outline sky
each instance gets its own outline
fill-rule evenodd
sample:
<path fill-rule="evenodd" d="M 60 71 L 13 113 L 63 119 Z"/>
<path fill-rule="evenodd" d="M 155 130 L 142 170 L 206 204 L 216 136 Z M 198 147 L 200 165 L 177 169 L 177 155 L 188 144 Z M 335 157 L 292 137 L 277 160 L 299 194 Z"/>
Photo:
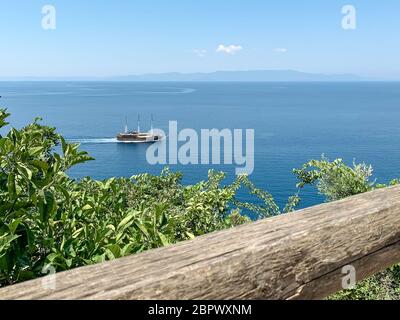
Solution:
<path fill-rule="evenodd" d="M 149 73 L 180 72 L 211 72 L 219 70 L 244 70 L 291 69 L 306 72 L 336 74 L 348 73 L 377 78 L 400 80 L 400 0 L 350 0 L 346 1 L 330 0 L 278 0 L 118 0 L 109 1 L 55 0 L 0 0 L 0 78 L 27 77 L 101 77 Z M 356 28 L 344 30 L 342 26 L 342 7 L 351 4 L 356 10 Z M 43 29 L 42 20 L 50 16 L 41 10 L 46 4 L 55 7 L 55 29 Z"/>

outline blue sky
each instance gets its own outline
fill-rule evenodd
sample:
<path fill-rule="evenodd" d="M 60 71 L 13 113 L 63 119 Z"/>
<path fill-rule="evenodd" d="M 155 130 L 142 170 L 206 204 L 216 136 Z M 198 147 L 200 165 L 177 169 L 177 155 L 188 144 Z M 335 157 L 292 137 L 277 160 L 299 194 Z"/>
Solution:
<path fill-rule="evenodd" d="M 350 0 L 346 1 L 296 0 L 219 0 L 124 0 L 102 1 L 52 0 L 0 0 L 0 37 L 2 41 L 0 53 L 0 78 L 25 76 L 46 77 L 106 76 L 148 73 L 175 72 L 209 72 L 219 70 L 288 69 L 319 73 L 352 73 L 367 76 L 391 79 L 400 79 L 400 18 L 400 0 Z M 357 10 L 357 29 L 344 31 L 341 26 L 342 15 L 341 10 L 344 5 L 353 5 Z M 42 17 L 41 8 L 48 3 L 56 8 L 56 30 L 43 30 L 41 25 Z M 230 45 L 237 46 L 233 55 L 226 52 Z M 224 50 L 216 51 L 221 44 Z"/>

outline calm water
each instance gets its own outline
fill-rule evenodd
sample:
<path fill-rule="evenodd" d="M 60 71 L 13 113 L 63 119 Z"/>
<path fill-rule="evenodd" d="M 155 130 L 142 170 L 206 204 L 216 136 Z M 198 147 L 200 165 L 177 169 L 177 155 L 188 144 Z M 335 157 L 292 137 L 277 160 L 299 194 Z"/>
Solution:
<path fill-rule="evenodd" d="M 67 82 L 40 83 L 16 82 L 0 82 L 0 105 L 9 109 L 13 126 L 21 127 L 37 116 L 42 116 L 45 124 L 56 126 L 59 132 L 69 139 L 82 142 L 82 147 L 95 157 L 96 161 L 76 167 L 69 174 L 77 178 L 89 175 L 99 179 L 115 176 L 129 176 L 142 172 L 159 173 L 162 167 L 148 165 L 145 158 L 146 146 L 117 144 L 110 140 L 123 129 L 126 114 L 134 126 L 138 114 L 142 114 L 142 129 L 149 128 L 150 114 L 156 115 L 156 126 L 167 131 L 169 120 L 177 120 L 179 128 L 219 128 L 255 128 L 255 170 L 251 178 L 258 186 L 270 191 L 281 205 L 295 192 L 296 180 L 291 171 L 310 159 L 317 158 L 324 154 L 331 159 L 340 157 L 351 163 L 354 159 L 371 163 L 375 169 L 375 175 L 381 183 L 400 175 L 400 83 L 165 83 Z M 184 183 L 191 183 L 206 178 L 208 168 L 213 168 L 228 171 L 228 181 L 234 177 L 234 166 L 177 166 L 170 169 L 183 171 L 185 175 Z M 308 206 L 324 201 L 314 191 L 306 190 L 302 195 L 302 206 Z"/>

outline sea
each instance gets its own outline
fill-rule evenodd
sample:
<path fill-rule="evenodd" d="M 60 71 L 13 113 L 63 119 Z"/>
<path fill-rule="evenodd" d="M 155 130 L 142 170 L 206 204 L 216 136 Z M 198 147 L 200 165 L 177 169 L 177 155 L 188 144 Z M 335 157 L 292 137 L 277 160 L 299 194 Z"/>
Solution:
<path fill-rule="evenodd" d="M 140 115 L 142 130 L 149 130 L 151 114 L 154 118 L 154 126 L 168 133 L 169 121 L 177 121 L 178 130 L 189 128 L 198 132 L 202 129 L 254 129 L 254 172 L 249 176 L 256 186 L 270 192 L 282 208 L 290 196 L 296 193 L 297 180 L 292 171 L 312 159 L 319 159 L 323 155 L 332 160 L 340 157 L 349 164 L 355 162 L 366 162 L 374 167 L 373 179 L 382 184 L 400 176 L 400 82 L 191 82 L 0 82 L 0 106 L 11 112 L 10 122 L 12 127 L 21 128 L 40 115 L 43 124 L 53 126 L 69 141 L 79 143 L 95 160 L 75 167 L 69 171 L 69 175 L 77 180 L 88 175 L 98 180 L 113 177 L 129 177 L 141 173 L 159 174 L 166 165 L 153 165 L 148 163 L 146 156 L 148 145 L 117 143 L 115 136 L 124 129 L 126 117 L 130 129 L 136 129 L 138 115 Z M 208 170 L 213 169 L 226 172 L 226 184 L 233 182 L 237 164 L 205 165 L 169 164 L 170 170 L 183 172 L 183 184 L 191 184 L 207 179 Z M 309 186 L 300 193 L 302 200 L 300 207 L 308 207 L 325 201 L 315 188 Z M 242 189 L 238 195 L 241 200 L 256 203 L 260 202 Z M 0 133 L 4 134 L 10 128 L 2 128 Z"/>

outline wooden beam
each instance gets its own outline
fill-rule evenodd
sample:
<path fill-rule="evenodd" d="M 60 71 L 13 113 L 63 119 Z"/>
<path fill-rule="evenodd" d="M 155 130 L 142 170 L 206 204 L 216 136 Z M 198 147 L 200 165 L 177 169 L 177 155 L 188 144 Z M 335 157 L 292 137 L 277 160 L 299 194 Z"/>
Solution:
<path fill-rule="evenodd" d="M 400 261 L 400 187 L 396 186 L 352 197 L 341 201 L 325 204 L 200 237 L 190 241 L 101 264 L 84 267 L 57 274 L 51 278 L 47 277 L 0 289 L 0 299 L 321 299 L 342 289 L 342 267 L 349 265 L 355 266 L 357 280 L 363 279 Z"/>

